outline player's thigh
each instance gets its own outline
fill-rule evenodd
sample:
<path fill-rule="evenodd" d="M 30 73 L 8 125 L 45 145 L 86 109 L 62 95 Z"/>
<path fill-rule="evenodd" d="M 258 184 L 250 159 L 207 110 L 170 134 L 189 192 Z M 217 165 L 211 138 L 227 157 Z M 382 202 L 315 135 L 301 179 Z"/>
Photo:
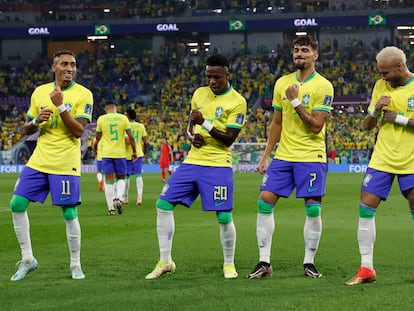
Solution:
<path fill-rule="evenodd" d="M 383 200 L 386 200 L 389 194 L 395 175 L 393 174 L 377 170 L 370 168 L 368 168 L 363 178 L 361 186 L 361 190 L 375 195 Z M 367 202 L 362 202 L 365 203 Z"/>
<path fill-rule="evenodd" d="M 50 191 L 53 205 L 63 206 L 70 205 L 75 205 L 80 204 L 81 200 L 80 191 L 80 176 L 64 175 L 49 175 Z"/>
<path fill-rule="evenodd" d="M 400 175 L 399 174 L 398 179 L 400 190 L 404 197 L 407 198 L 408 198 L 409 194 L 411 198 L 411 196 L 414 196 L 414 174 L 403 174 L 405 175 Z"/>
<path fill-rule="evenodd" d="M 185 164 L 181 164 L 178 168 L 175 173 L 171 175 L 166 184 L 165 184 L 159 197 L 159 199 L 164 200 L 171 203 L 184 205 L 185 206 L 190 207 L 193 203 L 199 194 L 199 190 L 197 184 L 197 172 L 196 170 L 198 166 L 194 165 Z"/>
<path fill-rule="evenodd" d="M 321 197 L 325 195 L 326 186 L 327 170 L 327 164 L 318 162 L 295 162 L 294 165 L 294 175 L 296 191 L 296 197 L 300 198 L 315 197 Z"/>
<path fill-rule="evenodd" d="M 220 211 L 230 211 L 233 207 L 233 194 L 234 190 L 233 181 L 233 170 L 229 167 L 209 167 L 197 166 L 198 171 L 197 175 L 197 183 L 200 193 L 203 210 Z"/>
<path fill-rule="evenodd" d="M 143 157 L 139 157 L 135 162 L 131 162 L 133 163 L 132 174 L 130 175 L 133 175 L 142 174 L 143 166 Z"/>
<path fill-rule="evenodd" d="M 293 174 L 293 166 L 292 162 L 285 161 L 277 159 L 273 159 L 262 178 L 262 182 L 260 188 L 261 191 L 267 191 L 273 193 L 279 197 L 289 197 L 293 190 L 295 186 Z"/>
<path fill-rule="evenodd" d="M 22 171 L 16 183 L 15 188 L 13 194 L 21 196 L 31 201 L 44 203 L 50 190 L 48 178 L 47 174 L 40 172 L 29 167 L 25 166 Z"/>

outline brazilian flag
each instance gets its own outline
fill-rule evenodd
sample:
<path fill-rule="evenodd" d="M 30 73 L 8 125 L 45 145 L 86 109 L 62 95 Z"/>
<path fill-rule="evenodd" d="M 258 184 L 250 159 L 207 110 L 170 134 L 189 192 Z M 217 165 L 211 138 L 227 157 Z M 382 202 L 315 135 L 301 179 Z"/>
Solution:
<path fill-rule="evenodd" d="M 245 21 L 243 20 L 230 20 L 229 23 L 229 30 L 232 31 L 245 30 Z"/>
<path fill-rule="evenodd" d="M 95 35 L 106 35 L 110 34 L 110 27 L 109 25 L 101 24 L 99 25 L 95 25 Z"/>
<path fill-rule="evenodd" d="M 377 15 L 369 15 L 368 20 L 368 24 L 371 25 L 384 25 L 386 24 L 386 20 L 385 16 L 380 14 L 375 14 Z"/>

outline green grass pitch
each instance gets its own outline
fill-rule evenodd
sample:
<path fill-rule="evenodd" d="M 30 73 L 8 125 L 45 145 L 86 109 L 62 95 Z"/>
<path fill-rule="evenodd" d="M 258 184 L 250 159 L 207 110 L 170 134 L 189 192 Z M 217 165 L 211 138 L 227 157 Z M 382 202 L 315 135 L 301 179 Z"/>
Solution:
<path fill-rule="evenodd" d="M 15 271 L 14 263 L 20 259 L 20 252 L 14 233 L 8 204 L 17 174 L 2 174 L 0 180 L 0 310 L 112 310 L 337 310 L 410 310 L 414 288 L 413 223 L 406 202 L 395 183 L 388 200 L 381 204 L 376 216 L 377 238 L 374 256 L 377 279 L 376 283 L 350 287 L 343 283 L 357 271 L 360 261 L 356 237 L 360 185 L 362 174 L 329 173 L 327 193 L 323 203 L 323 233 L 316 261 L 317 268 L 325 275 L 320 279 L 310 279 L 302 276 L 304 207 L 303 200 L 292 198 L 280 200 L 275 211 L 276 226 L 272 251 L 273 277 L 256 280 L 244 279 L 258 261 L 258 251 L 255 232 L 257 201 L 261 176 L 255 173 L 235 173 L 235 203 L 234 216 L 237 232 L 236 265 L 240 278 L 226 281 L 222 274 L 222 255 L 219 238 L 219 229 L 214 213 L 201 211 L 199 199 L 191 209 L 179 206 L 175 210 L 176 230 L 173 247 L 173 257 L 177 265 L 176 273 L 154 280 L 144 280 L 145 275 L 151 271 L 158 259 L 158 244 L 156 236 L 155 202 L 162 187 L 160 174 L 144 174 L 144 201 L 142 206 L 126 205 L 124 215 L 107 216 L 104 194 L 98 191 L 95 174 L 84 174 L 82 178 L 83 203 L 78 210 L 82 229 L 82 263 L 86 280 L 71 280 L 69 269 L 69 258 L 64 226 L 60 208 L 51 206 L 49 198 L 44 205 L 32 203 L 29 208 L 34 254 L 39 262 L 39 269 L 19 282 L 10 282 L 10 277 Z M 130 195 L 130 203 L 135 202 L 135 180 Z"/>

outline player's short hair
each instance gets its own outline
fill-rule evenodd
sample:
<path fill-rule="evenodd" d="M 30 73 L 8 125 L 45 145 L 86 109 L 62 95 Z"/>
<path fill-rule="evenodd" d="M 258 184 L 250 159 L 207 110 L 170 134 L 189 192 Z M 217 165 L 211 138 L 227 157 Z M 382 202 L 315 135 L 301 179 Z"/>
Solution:
<path fill-rule="evenodd" d="M 318 41 L 313 35 L 309 34 L 305 35 L 303 35 L 299 36 L 294 39 L 292 47 L 296 46 L 294 45 L 305 46 L 311 46 L 313 50 L 318 51 L 319 49 L 319 45 Z"/>
<path fill-rule="evenodd" d="M 229 70 L 229 60 L 224 55 L 218 54 L 213 54 L 208 57 L 206 61 L 206 66 L 219 66 L 223 67 L 228 70 Z"/>
<path fill-rule="evenodd" d="M 376 56 L 376 61 L 378 62 L 382 60 L 389 60 L 404 63 L 405 65 L 406 61 L 406 56 L 404 52 L 400 49 L 394 46 L 387 46 L 382 49 Z"/>
<path fill-rule="evenodd" d="M 104 106 L 114 105 L 115 107 L 117 105 L 115 101 L 111 100 L 106 100 L 104 104 Z"/>
<path fill-rule="evenodd" d="M 71 51 L 66 49 L 63 49 L 61 50 L 56 51 L 53 55 L 53 61 L 54 61 L 62 55 L 70 55 L 74 57 L 76 61 L 76 55 L 75 53 Z"/>
<path fill-rule="evenodd" d="M 132 120 L 135 120 L 136 118 L 136 111 L 132 109 L 127 109 L 126 112 L 127 116 Z"/>

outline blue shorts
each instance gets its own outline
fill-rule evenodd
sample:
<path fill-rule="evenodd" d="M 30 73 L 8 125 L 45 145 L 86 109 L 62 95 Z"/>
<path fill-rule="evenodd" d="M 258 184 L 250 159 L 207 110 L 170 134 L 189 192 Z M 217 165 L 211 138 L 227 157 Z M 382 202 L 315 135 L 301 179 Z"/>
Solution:
<path fill-rule="evenodd" d="M 391 173 L 381 171 L 368 167 L 366 172 L 362 181 L 361 190 L 371 193 L 377 196 L 383 200 L 386 200 L 388 196 L 394 179 L 396 175 L 398 180 L 400 190 L 402 194 L 406 197 L 406 192 L 414 187 L 414 174 L 406 174 L 398 175 Z"/>
<path fill-rule="evenodd" d="M 127 160 L 127 175 L 140 175 L 142 174 L 143 162 L 143 157 L 139 157 L 134 163 L 132 160 Z"/>
<path fill-rule="evenodd" d="M 196 199 L 200 194 L 203 211 L 231 211 L 233 208 L 233 172 L 231 167 L 210 167 L 188 164 L 181 164 L 168 180 L 167 184 L 164 186 L 159 198 L 173 204 L 179 204 L 190 207 Z"/>
<path fill-rule="evenodd" d="M 296 189 L 296 198 L 303 198 L 325 196 L 327 172 L 327 164 L 318 162 L 291 162 L 275 159 L 274 158 L 264 174 L 260 188 L 261 191 L 269 191 L 281 197 L 289 197 L 295 187 Z"/>
<path fill-rule="evenodd" d="M 102 160 L 96 160 L 96 166 L 97 172 L 102 172 Z"/>
<path fill-rule="evenodd" d="M 127 162 L 125 158 L 103 158 L 102 161 L 102 170 L 105 175 L 110 174 L 122 175 L 126 175 L 127 171 Z"/>
<path fill-rule="evenodd" d="M 64 206 L 69 206 L 78 205 L 81 203 L 80 188 L 80 176 L 64 175 L 58 175 L 43 173 L 26 166 L 25 165 L 17 181 L 13 194 L 21 196 L 31 201 L 44 203 L 50 191 L 51 194 L 52 202 L 53 205 Z"/>

